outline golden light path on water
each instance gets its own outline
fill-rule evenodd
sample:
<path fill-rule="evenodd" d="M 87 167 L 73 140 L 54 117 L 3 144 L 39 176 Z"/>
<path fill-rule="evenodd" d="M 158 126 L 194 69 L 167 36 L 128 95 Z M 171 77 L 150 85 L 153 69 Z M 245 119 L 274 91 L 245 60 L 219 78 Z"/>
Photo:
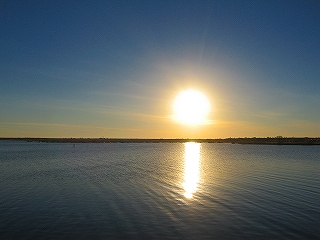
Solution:
<path fill-rule="evenodd" d="M 199 179 L 199 175 L 200 159 L 200 151 L 201 143 L 190 142 L 186 142 L 188 143 L 185 143 L 185 153 L 184 157 L 185 161 L 185 168 L 184 181 L 183 186 L 185 191 L 184 196 L 187 198 L 192 198 L 194 193 L 197 191 L 197 187 Z"/>

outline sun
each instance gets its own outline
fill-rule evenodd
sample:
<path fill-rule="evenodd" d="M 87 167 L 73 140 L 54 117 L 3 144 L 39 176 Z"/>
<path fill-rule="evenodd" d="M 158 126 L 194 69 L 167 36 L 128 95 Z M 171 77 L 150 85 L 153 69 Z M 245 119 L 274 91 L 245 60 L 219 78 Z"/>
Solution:
<path fill-rule="evenodd" d="M 210 110 L 210 104 L 208 98 L 202 93 L 196 90 L 191 89 L 185 90 L 180 92 L 174 101 L 173 107 L 174 113 L 173 118 L 177 121 L 184 124 L 193 125 L 202 125 L 208 122 L 207 117 Z"/>

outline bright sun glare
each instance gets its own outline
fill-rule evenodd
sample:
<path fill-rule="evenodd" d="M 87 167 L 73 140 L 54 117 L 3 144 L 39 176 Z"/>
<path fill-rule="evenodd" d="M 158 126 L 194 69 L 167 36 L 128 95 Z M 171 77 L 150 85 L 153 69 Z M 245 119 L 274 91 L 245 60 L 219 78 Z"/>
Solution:
<path fill-rule="evenodd" d="M 188 142 L 186 143 L 185 144 L 185 171 L 184 180 L 183 186 L 185 191 L 184 196 L 187 198 L 191 198 L 193 197 L 193 193 L 197 191 L 197 187 L 199 179 L 200 154 L 200 150 L 201 144 L 199 143 L 192 142 Z"/>
<path fill-rule="evenodd" d="M 173 105 L 174 111 L 174 118 L 175 120 L 184 124 L 195 125 L 199 125 L 204 124 L 208 121 L 206 119 L 210 109 L 210 105 L 209 101 L 206 96 L 202 93 L 198 91 L 190 89 L 190 90 L 181 91 L 176 98 Z"/>

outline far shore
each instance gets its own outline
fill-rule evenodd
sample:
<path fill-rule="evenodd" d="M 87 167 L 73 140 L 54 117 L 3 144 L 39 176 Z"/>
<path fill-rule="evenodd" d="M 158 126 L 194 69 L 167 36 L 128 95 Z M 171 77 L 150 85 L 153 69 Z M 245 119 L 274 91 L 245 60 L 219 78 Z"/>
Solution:
<path fill-rule="evenodd" d="M 278 136 L 280 137 L 255 138 L 257 137 L 247 138 L 235 138 L 213 139 L 190 139 L 186 138 L 166 139 L 157 139 L 127 138 L 0 138 L 0 140 L 10 140 L 21 141 L 36 142 L 59 143 L 182 143 L 187 142 L 210 143 L 220 143 L 243 144 L 252 144 L 275 145 L 320 145 L 320 137 L 316 138 L 304 137 L 284 137 Z"/>

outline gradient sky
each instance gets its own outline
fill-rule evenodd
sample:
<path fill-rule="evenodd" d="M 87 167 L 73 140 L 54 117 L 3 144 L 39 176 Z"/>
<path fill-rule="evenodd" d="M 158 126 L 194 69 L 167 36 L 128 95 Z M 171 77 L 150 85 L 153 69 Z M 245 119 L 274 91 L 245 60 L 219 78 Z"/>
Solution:
<path fill-rule="evenodd" d="M 0 1 L 0 137 L 48 137 L 165 138 L 207 138 L 296 136 L 320 137 L 320 4 L 318 0 L 212 1 L 130 1 L 44 1 L 8 1 Z M 186 126 L 172 121 L 172 103 L 179 91 L 191 88 L 201 91 L 210 99 L 212 110 L 209 117 L 213 124 L 203 126 Z"/>

